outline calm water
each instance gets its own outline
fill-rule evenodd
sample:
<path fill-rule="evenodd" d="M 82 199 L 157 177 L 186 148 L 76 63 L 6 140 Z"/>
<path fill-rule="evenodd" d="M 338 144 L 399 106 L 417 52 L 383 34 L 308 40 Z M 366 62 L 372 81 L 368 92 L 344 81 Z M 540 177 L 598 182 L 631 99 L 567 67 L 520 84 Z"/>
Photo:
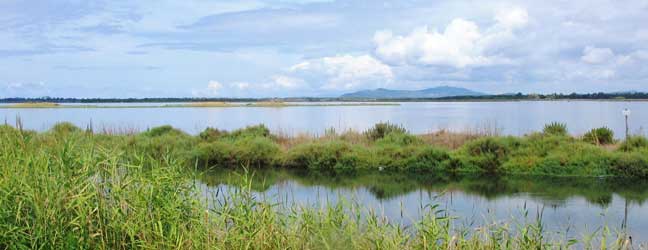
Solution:
<path fill-rule="evenodd" d="M 211 108 L 126 108 L 50 109 L 0 109 L 0 118 L 12 124 L 17 116 L 21 117 L 25 126 L 30 129 L 45 130 L 57 122 L 68 121 L 84 127 L 91 122 L 94 127 L 125 128 L 144 130 L 151 127 L 168 124 L 191 133 L 196 133 L 209 126 L 230 130 L 261 123 L 268 125 L 273 130 L 290 134 L 303 133 L 318 134 L 331 127 L 341 130 L 350 129 L 363 130 L 383 120 L 403 125 L 413 133 L 423 133 L 445 128 L 453 130 L 463 130 L 497 126 L 505 134 L 520 135 L 541 129 L 544 124 L 554 121 L 565 122 L 573 134 L 581 134 L 594 127 L 609 126 L 619 138 L 625 133 L 624 120 L 621 111 L 625 108 L 631 109 L 630 128 L 633 133 L 646 133 L 642 127 L 648 125 L 648 102 L 570 101 L 561 101 L 533 102 L 443 102 L 403 103 L 399 106 L 365 106 L 297 107 L 269 108 L 265 107 Z"/>
<path fill-rule="evenodd" d="M 252 187 L 257 198 L 287 206 L 295 205 L 319 207 L 326 204 L 334 204 L 341 200 L 360 203 L 366 212 L 370 209 L 387 218 L 392 222 L 407 225 L 419 219 L 426 210 L 425 206 L 436 204 L 458 218 L 455 225 L 460 228 L 473 227 L 495 222 L 506 223 L 534 223 L 537 215 L 541 213 L 547 233 L 552 237 L 566 237 L 582 238 L 583 234 L 591 233 L 606 225 L 613 230 L 620 230 L 625 219 L 627 223 L 627 229 L 636 242 L 648 243 L 648 182 L 644 183 L 635 181 L 589 178 L 569 178 L 479 177 L 447 178 L 385 174 L 363 174 L 352 177 L 301 174 L 293 172 L 275 170 L 256 172 L 252 179 Z M 212 198 L 216 194 L 223 196 L 233 189 L 238 188 L 241 173 L 224 171 L 205 175 L 200 184 L 205 195 Z"/>
<path fill-rule="evenodd" d="M 419 218 L 425 205 L 438 204 L 460 218 L 460 225 L 476 225 L 494 221 L 524 221 L 523 212 L 527 211 L 531 220 L 541 212 L 548 230 L 564 232 L 571 236 L 580 237 L 582 232 L 592 232 L 605 224 L 618 229 L 626 218 L 628 228 L 635 239 L 648 243 L 648 183 L 620 180 L 547 178 L 444 178 L 374 174 L 352 177 L 310 176 L 278 171 L 259 173 L 253 183 L 258 196 L 287 204 L 300 204 L 316 206 L 341 200 L 354 200 L 368 209 L 372 209 L 396 222 L 407 224 Z M 327 128 L 363 130 L 378 122 L 387 121 L 403 125 L 413 133 L 423 133 L 445 128 L 458 131 L 487 127 L 499 127 L 504 134 L 520 135 L 533 131 L 541 130 L 544 124 L 554 121 L 566 123 L 572 134 L 581 134 L 594 127 L 607 126 L 614 130 L 618 138 L 624 134 L 625 126 L 621 111 L 625 108 L 631 109 L 630 126 L 632 133 L 647 134 L 641 127 L 648 125 L 648 102 L 553 101 L 549 102 L 447 102 L 403 103 L 399 106 L 358 106 L 258 108 L 249 107 L 233 108 L 99 108 L 77 109 L 0 109 L 0 118 L 12 124 L 19 116 L 27 129 L 46 130 L 57 122 L 70 121 L 83 128 L 91 122 L 95 128 L 132 129 L 143 129 L 168 124 L 194 134 L 209 126 L 229 130 L 262 123 L 274 130 L 290 134 L 303 133 L 321 134 Z M 235 187 L 228 184 L 229 172 L 206 175 L 200 184 L 206 194 Z"/>

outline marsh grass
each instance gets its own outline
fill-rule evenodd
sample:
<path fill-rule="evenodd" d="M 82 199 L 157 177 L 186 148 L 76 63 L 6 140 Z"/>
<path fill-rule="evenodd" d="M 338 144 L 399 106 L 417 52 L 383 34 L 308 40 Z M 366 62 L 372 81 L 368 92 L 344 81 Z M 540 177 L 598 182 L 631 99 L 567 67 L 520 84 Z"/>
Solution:
<path fill-rule="evenodd" d="M 197 139 L 168 128 L 153 129 L 136 136 L 96 135 L 61 124 L 50 132 L 37 133 L 0 125 L 0 248 L 5 249 L 458 249 L 563 249 L 572 246 L 573 242 L 545 238 L 541 220 L 516 226 L 500 223 L 457 231 L 453 229 L 453 219 L 434 205 L 426 206 L 426 216 L 409 227 L 393 223 L 370 211 L 367 216 L 359 216 L 362 205 L 351 202 L 342 202 L 316 208 L 305 206 L 283 206 L 261 199 L 251 191 L 252 179 L 243 175 L 243 187 L 219 199 L 205 199 L 196 185 L 197 173 L 188 168 L 182 155 L 173 152 L 186 143 Z M 588 245 L 623 249 L 623 238 L 604 229 L 602 235 L 593 235 Z M 258 140 L 259 136 L 240 135 L 231 140 Z M 147 142 L 141 145 L 130 140 L 142 140 Z M 179 141 L 169 145 L 172 139 Z"/>

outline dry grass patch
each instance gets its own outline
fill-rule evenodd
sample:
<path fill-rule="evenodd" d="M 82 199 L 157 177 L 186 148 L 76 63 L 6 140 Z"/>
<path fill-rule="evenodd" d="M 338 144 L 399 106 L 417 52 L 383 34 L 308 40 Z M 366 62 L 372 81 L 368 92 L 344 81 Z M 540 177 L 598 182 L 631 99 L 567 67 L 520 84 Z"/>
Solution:
<path fill-rule="evenodd" d="M 17 103 L 4 106 L 4 107 L 17 108 L 50 108 L 57 107 L 61 106 L 61 105 L 57 103 L 43 102 L 29 102 L 27 103 Z"/>

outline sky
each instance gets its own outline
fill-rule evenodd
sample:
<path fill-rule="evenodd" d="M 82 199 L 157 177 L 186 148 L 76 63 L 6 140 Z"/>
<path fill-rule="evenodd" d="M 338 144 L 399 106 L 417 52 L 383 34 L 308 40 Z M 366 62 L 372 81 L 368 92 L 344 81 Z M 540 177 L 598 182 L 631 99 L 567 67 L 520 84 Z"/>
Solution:
<path fill-rule="evenodd" d="M 550 93 L 636 91 L 648 91 L 648 0 L 547 0 L 543 1 L 445 0 L 436 1 L 300 0 L 183 1 L 151 0 L 125 1 L 44 0 L 38 1 L 0 0 L 0 97 L 104 97 L 269 97 L 332 96 L 363 89 L 383 88 L 412 90 L 441 86 L 463 87 L 488 93 Z"/>

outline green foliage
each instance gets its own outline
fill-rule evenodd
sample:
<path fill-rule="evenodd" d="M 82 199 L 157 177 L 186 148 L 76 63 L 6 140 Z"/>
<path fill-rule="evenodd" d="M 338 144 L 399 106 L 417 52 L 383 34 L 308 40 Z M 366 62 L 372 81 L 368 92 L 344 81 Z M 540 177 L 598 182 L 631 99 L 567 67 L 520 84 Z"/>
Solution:
<path fill-rule="evenodd" d="M 156 137 L 168 135 L 169 136 L 175 136 L 186 135 L 185 133 L 168 125 L 163 125 L 165 126 L 160 126 L 152 128 L 143 133 L 142 132 L 142 136 L 151 137 Z"/>
<path fill-rule="evenodd" d="M 391 133 L 398 133 L 403 134 L 407 133 L 407 130 L 403 127 L 402 126 L 389 123 L 380 123 L 373 125 L 375 126 L 365 131 L 364 133 L 370 140 L 375 141 L 382 138 Z"/>
<path fill-rule="evenodd" d="M 617 153 L 611 164 L 612 173 L 619 176 L 632 177 L 644 178 L 648 178 L 648 148 L 643 148 L 643 149 L 634 151 L 629 153 Z"/>
<path fill-rule="evenodd" d="M 218 139 L 228 135 L 227 131 L 221 130 L 215 128 L 207 127 L 206 129 L 199 134 L 199 138 L 204 141 L 214 141 Z"/>
<path fill-rule="evenodd" d="M 191 154 L 193 159 L 197 160 L 200 167 L 223 167 L 227 168 L 250 167 L 265 168 L 274 166 L 281 152 L 279 146 L 269 138 L 261 137 L 253 137 L 250 136 L 237 139 L 227 139 L 215 141 L 207 143 L 200 143 L 197 147 Z"/>
<path fill-rule="evenodd" d="M 632 136 L 627 139 L 627 140 L 623 141 L 619 148 L 620 151 L 624 151 L 627 152 L 636 150 L 641 149 L 648 148 L 648 139 L 645 138 L 647 137 L 639 136 Z"/>
<path fill-rule="evenodd" d="M 270 131 L 265 125 L 261 124 L 260 125 L 250 126 L 240 129 L 233 131 L 230 133 L 229 137 L 239 138 L 240 137 L 271 137 L 271 135 Z"/>
<path fill-rule="evenodd" d="M 545 125 L 543 129 L 543 133 L 547 135 L 551 135 L 566 136 L 568 135 L 567 127 L 566 124 L 557 122 L 553 122 Z"/>
<path fill-rule="evenodd" d="M 464 146 L 464 151 L 467 157 L 465 158 L 470 165 L 477 167 L 483 171 L 490 173 L 498 172 L 503 163 L 507 160 L 508 155 L 511 151 L 519 142 L 512 138 L 499 138 L 487 137 L 473 141 Z"/>
<path fill-rule="evenodd" d="M 428 145 L 409 145 L 405 146 L 396 144 L 384 144 L 377 147 L 374 157 L 375 164 L 388 170 L 405 171 L 430 172 L 436 172 L 447 171 L 446 167 L 449 163 L 451 159 L 448 152 Z"/>
<path fill-rule="evenodd" d="M 563 167 L 574 169 L 574 173 L 596 173 L 612 165 L 610 171 L 619 176 L 648 177 L 648 150 L 637 146 L 631 153 L 620 151 L 608 154 L 594 145 L 559 137 L 535 138 L 486 138 L 475 141 L 451 156 L 448 152 L 409 140 L 406 136 L 387 138 L 379 143 L 360 145 L 336 140 L 316 141 L 296 146 L 285 155 L 276 142 L 266 135 L 225 137 L 207 141 L 169 129 L 159 129 L 135 136 L 106 135 L 58 137 L 62 133 L 74 134 L 80 131 L 66 126 L 52 129 L 53 133 L 28 133 L 0 125 L 0 249 L 317 249 L 321 248 L 342 249 L 350 248 L 367 249 L 491 249 L 530 249 L 553 248 L 568 249 L 571 243 L 545 237 L 541 221 L 511 225 L 498 223 L 477 229 L 468 229 L 475 234 L 456 233 L 453 216 L 447 216 L 434 205 L 424 206 L 423 218 L 406 227 L 390 223 L 373 213 L 361 214 L 363 204 L 342 202 L 315 208 L 296 205 L 278 210 L 275 203 L 260 199 L 249 189 L 253 185 L 244 178 L 242 187 L 216 199 L 206 199 L 186 161 L 188 150 L 195 150 L 195 156 L 222 166 L 246 165 L 260 167 L 272 166 L 279 156 L 286 156 L 284 166 L 329 170 L 336 173 L 346 172 L 375 167 L 391 159 L 393 168 L 407 170 L 438 170 L 463 162 L 452 157 L 464 157 L 486 171 L 503 170 L 499 165 L 513 158 L 538 157 L 540 162 L 558 169 L 544 169 L 550 174 L 558 173 Z M 379 178 L 372 190 L 387 197 L 396 193 L 412 190 L 412 186 L 396 186 Z M 507 181 L 504 177 L 496 181 L 472 186 L 477 190 Z M 420 174 L 396 180 L 409 183 Z M 616 243 L 603 243 L 605 247 L 621 249 Z"/>
<path fill-rule="evenodd" d="M 587 142 L 599 145 L 605 145 L 614 143 L 614 134 L 612 130 L 606 127 L 600 127 L 602 128 L 597 128 L 593 129 L 588 132 L 583 136 L 583 140 Z"/>
<path fill-rule="evenodd" d="M 397 132 L 390 132 L 383 137 L 377 140 L 376 139 L 376 144 L 379 145 L 395 145 L 399 146 L 418 145 L 423 144 L 423 141 L 419 138 L 413 135 L 405 133 Z"/>
<path fill-rule="evenodd" d="M 61 122 L 56 124 L 49 130 L 53 133 L 59 135 L 67 135 L 73 133 L 81 132 L 82 130 L 78 127 L 71 123 L 67 122 Z"/>
<path fill-rule="evenodd" d="M 532 171 L 537 174 L 550 175 L 571 175 L 594 176 L 603 176 L 609 174 L 607 169 L 610 164 L 611 156 L 604 150 L 598 147 L 592 145 L 581 143 L 566 143 L 549 152 L 538 164 Z"/>
<path fill-rule="evenodd" d="M 285 158 L 284 166 L 295 168 L 300 168 L 305 167 L 310 169 L 337 172 L 352 172 L 358 169 L 366 168 L 370 166 L 370 157 L 367 151 L 360 146 L 354 145 L 347 142 L 336 140 L 324 142 L 310 143 L 297 146 L 289 151 Z"/>

